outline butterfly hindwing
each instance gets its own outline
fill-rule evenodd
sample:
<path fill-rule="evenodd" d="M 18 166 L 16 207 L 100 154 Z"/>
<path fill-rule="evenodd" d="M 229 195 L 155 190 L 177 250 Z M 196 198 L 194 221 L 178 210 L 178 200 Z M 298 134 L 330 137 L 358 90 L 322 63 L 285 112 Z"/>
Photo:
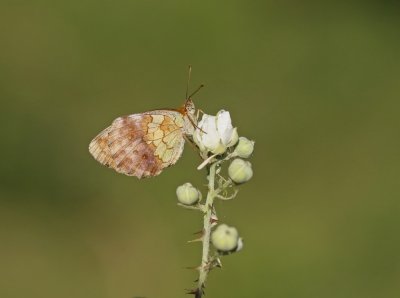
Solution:
<path fill-rule="evenodd" d="M 118 172 L 131 176 L 135 176 L 139 178 L 159 175 L 164 168 L 174 164 L 180 157 L 182 153 L 184 145 L 184 133 L 182 127 L 183 117 L 180 113 L 172 111 L 154 111 L 141 114 L 135 114 L 118 118 L 113 121 L 112 125 L 101 132 L 91 143 L 89 147 L 89 151 L 99 162 L 112 168 Z"/>

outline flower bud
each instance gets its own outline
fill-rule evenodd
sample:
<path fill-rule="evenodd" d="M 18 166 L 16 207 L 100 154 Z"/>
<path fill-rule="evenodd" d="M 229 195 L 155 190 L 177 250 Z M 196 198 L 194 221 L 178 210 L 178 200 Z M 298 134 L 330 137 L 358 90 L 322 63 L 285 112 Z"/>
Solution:
<path fill-rule="evenodd" d="M 194 187 L 193 187 L 191 183 L 185 183 L 177 188 L 176 192 L 178 200 L 181 204 L 188 205 L 193 205 L 198 202 L 200 198 L 200 194 L 199 190 Z"/>
<path fill-rule="evenodd" d="M 238 231 L 233 227 L 229 227 L 229 226 L 225 224 L 221 224 L 212 232 L 211 237 L 211 241 L 213 245 L 218 251 L 223 252 L 228 252 L 235 251 L 238 246 L 240 237 L 239 239 Z"/>
<path fill-rule="evenodd" d="M 229 166 L 228 171 L 229 176 L 234 182 L 239 184 L 242 183 L 246 182 L 252 178 L 253 174 L 253 172 L 252 167 L 250 162 L 242 160 L 242 159 L 237 158 L 233 160 Z"/>
<path fill-rule="evenodd" d="M 252 153 L 254 149 L 254 144 L 255 142 L 244 137 L 240 137 L 237 145 L 235 148 L 234 153 L 238 156 L 242 158 L 248 158 Z"/>

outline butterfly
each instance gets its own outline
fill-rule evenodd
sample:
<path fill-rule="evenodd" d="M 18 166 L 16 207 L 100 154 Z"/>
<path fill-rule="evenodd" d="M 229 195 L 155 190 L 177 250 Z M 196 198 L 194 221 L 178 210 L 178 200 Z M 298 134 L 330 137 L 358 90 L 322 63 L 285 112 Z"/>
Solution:
<path fill-rule="evenodd" d="M 113 169 L 117 172 L 130 176 L 135 176 L 140 179 L 159 175 L 163 169 L 175 164 L 181 156 L 184 148 L 185 139 L 191 139 L 197 124 L 196 110 L 191 97 L 204 86 L 202 84 L 198 89 L 189 96 L 187 96 L 187 90 L 185 103 L 179 109 L 163 109 L 148 111 L 143 113 L 133 114 L 117 118 L 106 128 L 102 131 L 90 142 L 89 151 L 94 158 L 103 165 Z M 188 83 L 190 79 L 190 69 Z"/>

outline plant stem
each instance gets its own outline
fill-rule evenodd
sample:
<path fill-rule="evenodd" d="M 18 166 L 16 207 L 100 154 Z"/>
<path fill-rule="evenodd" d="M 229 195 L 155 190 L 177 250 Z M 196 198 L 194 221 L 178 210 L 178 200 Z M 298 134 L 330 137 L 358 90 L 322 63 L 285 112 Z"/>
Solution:
<path fill-rule="evenodd" d="M 198 282 L 198 289 L 195 298 L 201 298 L 203 294 L 203 290 L 206 279 L 208 274 L 210 270 L 209 264 L 210 258 L 209 259 L 210 239 L 212 222 L 211 221 L 213 210 L 213 202 L 216 195 L 214 187 L 215 187 L 215 176 L 217 163 L 215 162 L 210 165 L 209 170 L 208 192 L 205 204 L 205 212 L 203 224 L 202 254 L 202 259 L 199 271 L 200 271 Z"/>

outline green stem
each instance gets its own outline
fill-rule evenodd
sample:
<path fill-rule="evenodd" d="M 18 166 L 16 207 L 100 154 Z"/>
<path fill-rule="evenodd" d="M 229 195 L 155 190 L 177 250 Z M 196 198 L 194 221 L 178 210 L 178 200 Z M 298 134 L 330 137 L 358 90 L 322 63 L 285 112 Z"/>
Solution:
<path fill-rule="evenodd" d="M 203 290 L 206 279 L 210 269 L 210 256 L 209 258 L 210 243 L 211 227 L 212 223 L 211 221 L 213 210 L 213 205 L 214 199 L 216 195 L 215 188 L 215 176 L 217 163 L 215 162 L 210 165 L 209 171 L 208 192 L 205 204 L 205 210 L 203 230 L 202 249 L 202 259 L 201 264 L 199 270 L 200 272 L 198 282 L 198 290 L 196 294 L 196 298 L 201 298 L 203 294 Z"/>

